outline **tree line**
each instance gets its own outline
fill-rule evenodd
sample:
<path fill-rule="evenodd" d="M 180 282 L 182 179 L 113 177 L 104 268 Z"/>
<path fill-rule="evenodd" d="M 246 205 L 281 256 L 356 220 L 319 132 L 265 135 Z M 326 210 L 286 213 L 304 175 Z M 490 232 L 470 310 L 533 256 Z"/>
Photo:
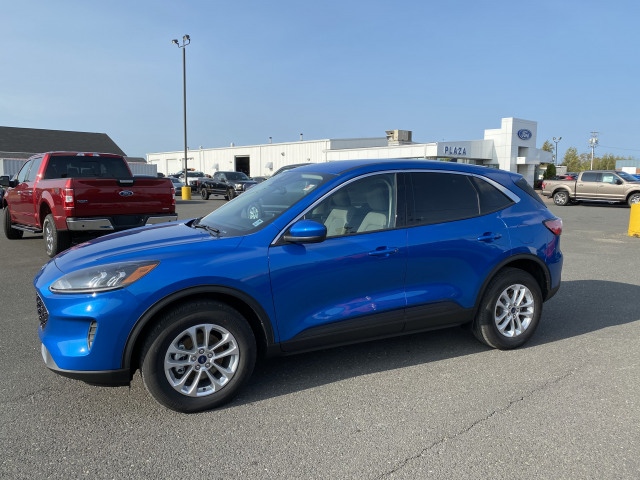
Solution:
<path fill-rule="evenodd" d="M 568 172 L 576 172 L 593 169 L 596 170 L 615 170 L 617 161 L 622 160 L 635 160 L 632 156 L 626 157 L 610 154 L 604 154 L 601 156 L 594 156 L 593 163 L 593 167 L 591 167 L 591 154 L 587 152 L 579 154 L 576 147 L 570 147 L 566 151 L 561 165 L 566 166 Z M 554 154 L 555 150 L 553 143 L 547 140 L 542 146 L 542 150 L 548 151 Z"/>

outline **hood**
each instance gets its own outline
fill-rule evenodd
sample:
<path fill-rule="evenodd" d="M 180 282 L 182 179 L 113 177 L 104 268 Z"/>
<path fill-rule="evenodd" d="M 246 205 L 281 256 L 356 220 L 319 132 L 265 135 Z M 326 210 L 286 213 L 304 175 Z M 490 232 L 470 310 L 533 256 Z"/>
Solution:
<path fill-rule="evenodd" d="M 160 259 L 185 255 L 197 257 L 201 251 L 210 254 L 221 253 L 236 249 L 243 237 L 216 238 L 204 230 L 191 228 L 183 222 L 171 222 L 148 227 L 144 227 L 107 235 L 73 247 L 54 258 L 55 265 L 63 272 L 67 273 L 78 268 L 87 267 L 95 264 L 144 259 Z"/>

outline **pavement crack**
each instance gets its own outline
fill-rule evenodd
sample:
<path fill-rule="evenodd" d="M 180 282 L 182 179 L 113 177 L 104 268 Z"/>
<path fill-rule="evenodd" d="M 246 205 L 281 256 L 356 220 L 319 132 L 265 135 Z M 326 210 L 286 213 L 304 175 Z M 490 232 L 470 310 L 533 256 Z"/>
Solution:
<path fill-rule="evenodd" d="M 427 455 L 447 442 L 455 439 L 469 432 L 478 426 L 484 424 L 496 415 L 504 413 L 516 405 L 529 398 L 535 394 L 561 382 L 575 373 L 577 369 L 573 369 L 556 378 L 547 381 L 517 398 L 508 401 L 508 404 L 501 408 L 497 408 L 483 417 L 456 432 L 449 436 L 445 436 L 435 441 L 421 450 L 415 455 L 408 457 L 401 461 L 393 468 L 374 478 L 383 479 L 398 472 L 404 468 L 411 462 Z"/>

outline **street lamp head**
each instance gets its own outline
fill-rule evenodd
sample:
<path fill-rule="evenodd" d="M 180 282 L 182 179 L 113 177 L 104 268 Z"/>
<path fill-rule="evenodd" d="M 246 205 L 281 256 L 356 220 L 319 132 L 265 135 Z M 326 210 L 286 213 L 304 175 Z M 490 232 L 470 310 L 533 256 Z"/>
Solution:
<path fill-rule="evenodd" d="M 183 37 L 183 45 L 185 46 L 189 44 L 190 42 L 190 36 L 185 34 Z"/>
<path fill-rule="evenodd" d="M 190 40 L 190 36 L 188 35 L 184 35 L 183 38 L 183 40 L 188 41 Z"/>
<path fill-rule="evenodd" d="M 173 39 L 171 43 L 177 45 L 179 45 L 179 43 L 177 39 Z"/>

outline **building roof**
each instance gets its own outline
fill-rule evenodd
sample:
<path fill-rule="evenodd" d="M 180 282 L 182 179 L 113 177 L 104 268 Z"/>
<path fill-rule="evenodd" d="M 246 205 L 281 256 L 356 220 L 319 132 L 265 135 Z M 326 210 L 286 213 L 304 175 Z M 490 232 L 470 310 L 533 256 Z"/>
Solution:
<path fill-rule="evenodd" d="M 37 129 L 0 126 L 0 158 L 27 158 L 34 154 L 51 151 L 71 151 L 111 153 L 122 155 L 126 155 L 106 133 L 77 132 L 71 131 Z"/>

